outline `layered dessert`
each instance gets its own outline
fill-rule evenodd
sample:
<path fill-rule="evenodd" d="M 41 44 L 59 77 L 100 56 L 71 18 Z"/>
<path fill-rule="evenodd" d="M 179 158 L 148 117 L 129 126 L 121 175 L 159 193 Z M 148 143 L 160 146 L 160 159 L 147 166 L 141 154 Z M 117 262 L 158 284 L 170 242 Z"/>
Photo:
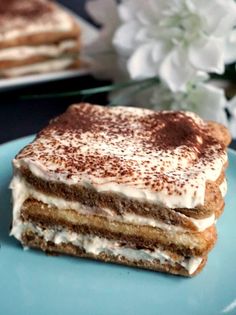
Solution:
<path fill-rule="evenodd" d="M 52 121 L 37 136 L 33 142 L 25 147 L 14 159 L 14 177 L 11 184 L 13 196 L 13 223 L 11 233 L 26 247 L 35 247 L 49 253 L 59 253 L 96 259 L 180 275 L 191 276 L 199 272 L 206 263 L 208 253 L 214 246 L 217 238 L 215 222 L 222 213 L 227 186 L 225 175 L 227 160 L 226 148 L 230 141 L 230 136 L 226 128 L 216 122 L 205 122 L 193 113 L 169 111 L 155 112 L 147 109 L 123 107 L 105 107 L 84 103 L 70 106 L 66 112 Z"/>
<path fill-rule="evenodd" d="M 80 48 L 80 28 L 76 20 L 69 13 L 52 1 L 46 0 L 7 0 L 0 0 L 0 77 L 14 77 L 28 74 L 48 72 L 67 68 L 75 66 L 79 66 L 78 56 Z"/>

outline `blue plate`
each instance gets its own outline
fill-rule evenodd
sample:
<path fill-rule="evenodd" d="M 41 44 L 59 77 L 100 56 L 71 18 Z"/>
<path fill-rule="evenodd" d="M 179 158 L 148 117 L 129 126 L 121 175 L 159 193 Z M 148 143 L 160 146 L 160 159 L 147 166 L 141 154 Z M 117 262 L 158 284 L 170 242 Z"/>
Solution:
<path fill-rule="evenodd" d="M 27 137 L 0 146 L 0 236 L 1 247 L 0 254 L 0 314 L 23 315 L 55 314 L 60 315 L 78 314 L 85 315 L 142 314 L 166 314 L 196 315 L 236 314 L 236 208 L 235 204 L 236 196 L 236 153 L 229 149 L 230 166 L 227 172 L 229 190 L 226 199 L 226 206 L 224 214 L 218 223 L 218 243 L 209 257 L 208 263 L 201 274 L 193 278 L 182 278 L 148 271 L 64 256 L 55 257 L 46 255 L 39 251 L 32 250 L 24 251 L 17 241 L 8 235 L 11 218 L 10 192 L 8 188 L 9 182 L 12 175 L 11 161 L 15 154 L 33 138 Z"/>

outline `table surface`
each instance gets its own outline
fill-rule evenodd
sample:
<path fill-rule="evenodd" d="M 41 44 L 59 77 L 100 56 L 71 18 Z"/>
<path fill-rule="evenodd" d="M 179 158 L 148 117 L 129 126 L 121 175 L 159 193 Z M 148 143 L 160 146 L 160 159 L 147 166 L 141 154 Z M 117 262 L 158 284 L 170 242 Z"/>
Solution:
<path fill-rule="evenodd" d="M 62 92 L 64 91 L 75 90 L 99 86 L 101 86 L 108 83 L 108 82 L 96 80 L 90 76 L 81 77 L 53 82 L 49 82 L 38 85 L 21 88 L 0 93 L 0 143 L 2 143 L 37 132 L 45 126 L 50 119 L 63 112 L 71 104 L 83 100 L 79 97 L 73 97 L 35 100 L 21 100 L 19 96 L 27 94 L 40 94 L 43 90 L 43 93 L 52 93 L 58 91 Z M 86 13 L 84 8 L 85 0 L 60 0 L 60 2 L 74 11 L 84 18 L 91 21 Z M 92 103 L 102 104 L 106 104 L 106 95 L 98 95 L 87 98 L 86 100 Z M 236 149 L 236 141 L 232 141 L 231 147 Z"/>

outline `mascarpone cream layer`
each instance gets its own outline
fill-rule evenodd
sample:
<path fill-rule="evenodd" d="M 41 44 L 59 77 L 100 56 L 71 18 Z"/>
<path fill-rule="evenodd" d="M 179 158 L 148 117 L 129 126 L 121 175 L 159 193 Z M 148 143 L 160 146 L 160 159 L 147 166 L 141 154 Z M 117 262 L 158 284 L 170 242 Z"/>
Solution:
<path fill-rule="evenodd" d="M 181 260 L 175 260 L 169 256 L 166 252 L 158 249 L 154 249 L 153 251 L 146 249 L 135 249 L 119 245 L 119 242 L 102 238 L 95 236 L 78 234 L 73 232 L 69 232 L 64 229 L 62 230 L 43 229 L 37 226 L 30 223 L 23 223 L 15 228 L 14 235 L 20 240 L 23 233 L 27 231 L 31 231 L 35 233 L 46 241 L 54 242 L 56 245 L 61 244 L 72 244 L 80 248 L 84 249 L 86 253 L 97 255 L 101 253 L 105 253 L 109 255 L 120 256 L 124 257 L 131 261 L 148 261 L 159 260 L 162 265 L 168 263 L 172 265 L 179 264 L 187 270 L 190 275 L 194 273 L 202 262 L 202 257 L 192 257 Z"/>
<path fill-rule="evenodd" d="M 48 205 L 57 207 L 59 209 L 72 209 L 82 214 L 94 214 L 103 216 L 107 217 L 112 220 L 125 223 L 129 223 L 139 225 L 146 225 L 166 230 L 170 230 L 174 232 L 186 232 L 186 229 L 180 226 L 177 226 L 165 223 L 155 219 L 139 216 L 141 215 L 132 214 L 128 213 L 121 216 L 118 216 L 113 213 L 111 209 L 104 208 L 99 210 L 88 207 L 78 202 L 70 201 L 57 197 L 44 194 L 36 190 L 23 179 L 19 176 L 15 176 L 12 181 L 10 186 L 13 191 L 13 198 L 14 206 L 17 210 L 19 212 L 24 201 L 31 197 Z M 190 218 L 180 213 L 179 212 L 179 216 L 191 222 L 200 233 L 215 223 L 215 215 L 202 219 L 198 219 Z M 18 217 L 18 213 L 14 213 L 14 217 Z"/>
<path fill-rule="evenodd" d="M 70 49 L 77 48 L 78 46 L 78 42 L 74 40 L 65 40 L 56 45 L 50 45 L 28 46 L 21 46 L 10 48 L 0 49 L 0 61 L 9 60 L 23 60 L 28 58 L 37 56 L 56 57 L 60 56 L 61 54 Z"/>
<path fill-rule="evenodd" d="M 29 74 L 36 73 L 41 74 L 50 72 L 59 71 L 63 70 L 67 68 L 75 62 L 75 58 L 59 58 L 57 59 L 33 64 L 24 66 L 16 67 L 5 70 L 0 71 L 0 76 L 2 75 L 10 77 L 16 77 Z"/>

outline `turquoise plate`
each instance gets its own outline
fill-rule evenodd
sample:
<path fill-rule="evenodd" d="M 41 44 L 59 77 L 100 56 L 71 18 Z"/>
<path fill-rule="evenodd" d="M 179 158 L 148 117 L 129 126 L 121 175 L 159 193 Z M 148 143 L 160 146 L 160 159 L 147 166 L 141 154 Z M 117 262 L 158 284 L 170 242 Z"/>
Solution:
<path fill-rule="evenodd" d="M 0 314 L 5 315 L 31 315 L 48 314 L 67 315 L 71 314 L 92 315 L 111 315 L 115 314 L 140 315 L 164 314 L 199 315 L 236 314 L 236 208 L 235 204 L 236 196 L 236 153 L 229 149 L 230 166 L 227 172 L 229 190 L 226 199 L 226 206 L 224 214 L 218 223 L 218 242 L 214 250 L 210 253 L 208 263 L 204 271 L 194 278 L 184 278 L 116 265 L 102 263 L 89 260 L 61 256 L 55 257 L 46 255 L 40 251 L 30 250 L 24 251 L 17 241 L 13 238 L 8 236 L 11 219 L 10 191 L 8 189 L 9 182 L 12 175 L 11 160 L 18 151 L 33 138 L 27 137 L 0 146 L 0 236 L 1 247 L 0 252 Z"/>

